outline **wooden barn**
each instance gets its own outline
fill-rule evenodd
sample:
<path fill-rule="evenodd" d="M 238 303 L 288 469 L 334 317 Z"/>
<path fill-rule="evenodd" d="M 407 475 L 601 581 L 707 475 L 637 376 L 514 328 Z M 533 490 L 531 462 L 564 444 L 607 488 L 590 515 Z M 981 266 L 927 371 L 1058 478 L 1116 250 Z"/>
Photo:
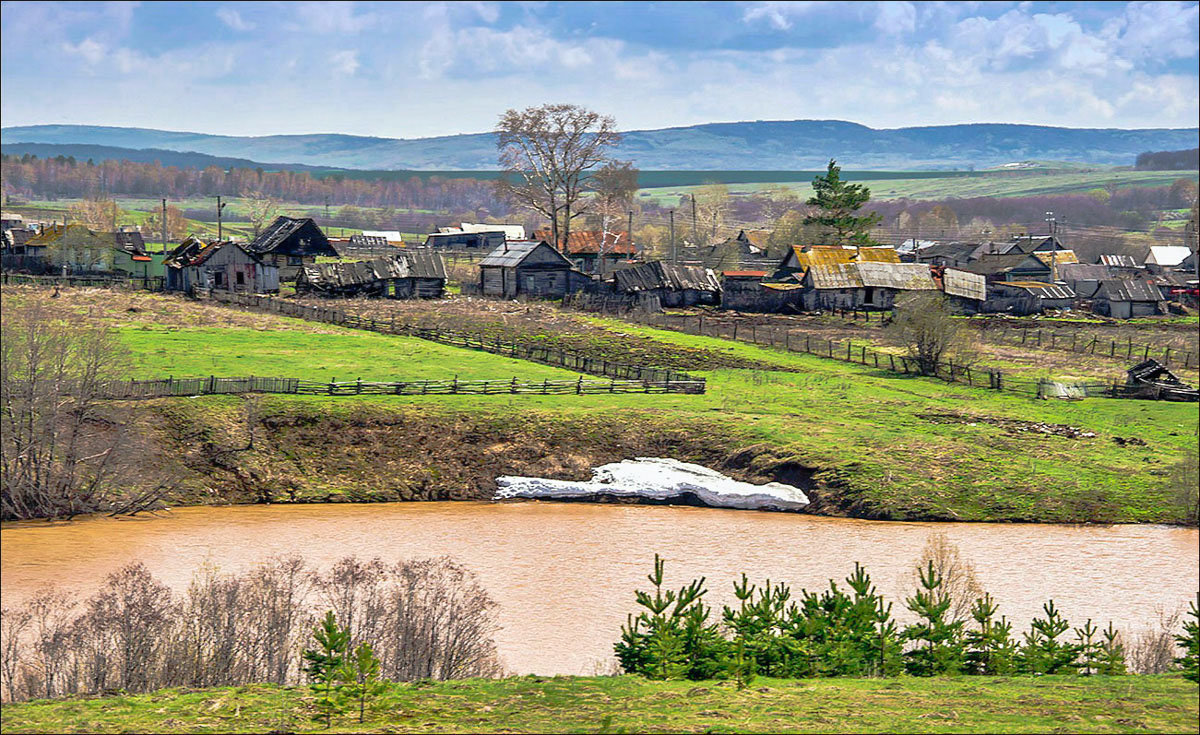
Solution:
<path fill-rule="evenodd" d="M 1093 310 L 1097 313 L 1118 319 L 1126 319 L 1143 316 L 1151 316 L 1159 313 L 1159 303 L 1162 299 L 1162 294 L 1152 279 L 1110 279 L 1102 281 L 1094 297 Z"/>
<path fill-rule="evenodd" d="M 614 275 L 617 293 L 636 294 L 647 294 L 658 297 L 660 304 L 665 307 L 680 307 L 700 305 L 718 305 L 721 300 L 721 284 L 712 270 L 699 266 L 686 266 L 656 261 L 617 270 Z"/>
<path fill-rule="evenodd" d="M 164 259 L 166 290 L 190 292 L 194 289 L 211 289 L 245 293 L 274 293 L 279 291 L 279 268 L 264 261 L 236 243 L 226 242 L 205 243 L 192 237 L 185 240 Z"/>
<path fill-rule="evenodd" d="M 324 263 L 304 266 L 296 280 L 297 294 L 312 294 L 334 297 L 354 297 L 358 296 L 399 299 L 422 298 L 440 298 L 444 295 L 446 276 L 444 262 L 439 254 L 426 250 L 415 250 L 358 262 L 346 263 Z"/>
<path fill-rule="evenodd" d="M 294 281 L 303 265 L 315 264 L 317 256 L 338 257 L 337 253 L 324 233 L 311 218 L 295 218 L 280 216 L 245 248 L 264 262 L 279 268 L 279 278 L 283 281 Z"/>
<path fill-rule="evenodd" d="M 1077 297 L 1071 288 L 1063 284 L 1054 284 L 1030 281 L 996 281 L 988 284 L 988 299 L 983 306 L 983 311 L 993 313 L 1008 313 L 1016 315 L 1026 315 L 1039 314 L 1048 309 L 1070 309 Z"/>
<path fill-rule="evenodd" d="M 801 282 L 804 287 L 802 302 L 806 310 L 838 308 L 843 309 L 891 309 L 899 292 L 939 290 L 928 264 L 866 261 L 860 262 L 810 266 Z"/>
<path fill-rule="evenodd" d="M 557 299 L 585 288 L 592 281 L 587 275 L 575 270 L 571 262 L 544 240 L 527 240 L 523 241 L 508 241 L 496 248 L 480 262 L 480 287 L 482 295 L 511 299 L 520 297 L 544 299 Z"/>

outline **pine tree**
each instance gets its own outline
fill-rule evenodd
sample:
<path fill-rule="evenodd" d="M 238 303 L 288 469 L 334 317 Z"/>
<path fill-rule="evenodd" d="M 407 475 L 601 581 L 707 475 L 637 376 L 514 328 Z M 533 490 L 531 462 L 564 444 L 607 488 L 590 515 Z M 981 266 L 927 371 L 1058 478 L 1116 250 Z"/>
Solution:
<path fill-rule="evenodd" d="M 1011 638 L 1011 624 L 1002 616 L 998 621 L 994 618 L 999 607 L 986 592 L 983 598 L 977 598 L 971 609 L 971 616 L 979 628 L 967 631 L 964 637 L 966 647 L 965 660 L 965 669 L 967 673 L 977 675 L 1008 675 L 1014 672 L 1016 647 Z"/>
<path fill-rule="evenodd" d="M 841 179 L 841 168 L 831 159 L 825 176 L 817 176 L 812 183 L 815 195 L 806 202 L 809 206 L 817 207 L 820 212 L 805 217 L 804 224 L 819 226 L 828 235 L 830 245 L 871 245 L 869 230 L 881 221 L 881 216 L 874 212 L 864 215 L 855 214 L 870 198 L 870 190 L 862 185 L 845 183 Z"/>
<path fill-rule="evenodd" d="M 376 696 L 384 691 L 386 684 L 380 679 L 380 662 L 367 642 L 363 642 L 355 648 L 342 665 L 338 678 L 343 684 L 343 694 L 345 698 L 358 704 L 359 710 L 359 723 L 364 722 L 366 701 L 371 697 Z"/>
<path fill-rule="evenodd" d="M 313 635 L 318 647 L 313 649 L 306 649 L 303 653 L 303 657 L 306 662 L 305 671 L 309 679 L 311 689 L 317 698 L 317 706 L 322 711 L 326 727 L 330 728 L 332 715 L 336 711 L 340 711 L 342 704 L 342 684 L 339 678 L 349 640 L 349 631 L 339 627 L 332 611 L 328 611 L 321 623 L 314 629 Z"/>
<path fill-rule="evenodd" d="M 917 676 L 935 676 L 961 673 L 964 653 L 961 641 L 962 621 L 949 622 L 946 616 L 954 600 L 940 592 L 944 579 L 937 573 L 931 560 L 919 576 L 920 588 L 914 597 L 907 600 L 908 609 L 919 616 L 920 621 L 905 628 L 903 637 L 918 644 L 905 654 L 907 672 Z"/>
<path fill-rule="evenodd" d="M 1031 622 L 1031 630 L 1025 634 L 1025 644 L 1022 648 L 1020 656 L 1021 669 L 1026 673 L 1041 674 L 1075 673 L 1075 661 L 1078 655 L 1077 646 L 1059 641 L 1058 637 L 1069 629 L 1070 625 L 1061 615 L 1051 600 L 1042 607 L 1046 618 L 1034 618 Z"/>
<path fill-rule="evenodd" d="M 1103 640 L 1100 645 L 1101 649 L 1101 655 L 1098 663 L 1097 674 L 1112 676 L 1126 674 L 1125 654 L 1124 647 L 1119 634 L 1110 622 L 1106 630 L 1102 632 Z"/>
<path fill-rule="evenodd" d="M 897 673 L 901 667 L 900 658 L 900 645 L 895 624 L 891 619 L 891 604 L 885 604 L 882 596 L 877 593 L 866 570 L 856 561 L 854 573 L 845 580 L 854 594 L 847 618 L 846 636 L 852 643 L 855 659 L 845 673 L 849 675 L 860 675 L 888 676 Z"/>
<path fill-rule="evenodd" d="M 1200 658 L 1200 608 L 1197 603 L 1200 602 L 1200 594 L 1196 601 L 1191 603 L 1188 615 L 1189 619 L 1184 624 L 1184 633 L 1175 637 L 1178 644 L 1184 648 L 1184 655 L 1176 659 L 1176 663 L 1180 665 L 1183 671 L 1183 676 L 1191 681 L 1200 683 L 1200 666 L 1198 662 Z"/>
<path fill-rule="evenodd" d="M 1103 657 L 1103 644 L 1095 638 L 1098 630 L 1089 618 L 1082 628 L 1075 628 L 1077 655 L 1078 673 L 1085 676 L 1090 676 L 1099 672 L 1100 664 Z"/>

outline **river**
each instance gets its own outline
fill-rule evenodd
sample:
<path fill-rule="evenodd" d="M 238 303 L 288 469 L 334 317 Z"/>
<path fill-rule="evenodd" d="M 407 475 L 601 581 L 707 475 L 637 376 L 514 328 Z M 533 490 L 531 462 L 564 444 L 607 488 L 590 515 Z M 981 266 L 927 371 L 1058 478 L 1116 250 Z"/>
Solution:
<path fill-rule="evenodd" d="M 1185 607 L 1200 585 L 1198 530 L 1146 525 L 1104 526 L 882 522 L 690 507 L 530 502 L 428 502 L 394 504 L 204 507 L 180 509 L 155 517 L 4 524 L 0 534 L 0 569 L 4 606 L 13 606 L 51 584 L 87 595 L 106 574 L 132 560 L 142 560 L 157 577 L 181 592 L 197 567 L 208 561 L 224 571 L 241 571 L 270 556 L 297 553 L 321 567 L 349 554 L 393 560 L 448 555 L 475 571 L 499 605 L 497 642 L 507 667 L 514 673 L 587 674 L 610 670 L 612 644 L 633 605 L 633 589 L 645 588 L 655 551 L 666 557 L 668 583 L 676 587 L 696 576 L 707 576 L 713 604 L 731 600 L 731 582 L 744 571 L 757 581 L 767 577 L 815 590 L 850 573 L 856 560 L 862 562 L 900 614 L 915 560 L 931 534 L 943 533 L 976 568 L 978 577 L 1020 631 L 1050 597 L 1074 625 L 1091 616 L 1101 628 L 1111 620 L 1119 628 L 1137 632 L 1156 621 L 1159 612 Z"/>

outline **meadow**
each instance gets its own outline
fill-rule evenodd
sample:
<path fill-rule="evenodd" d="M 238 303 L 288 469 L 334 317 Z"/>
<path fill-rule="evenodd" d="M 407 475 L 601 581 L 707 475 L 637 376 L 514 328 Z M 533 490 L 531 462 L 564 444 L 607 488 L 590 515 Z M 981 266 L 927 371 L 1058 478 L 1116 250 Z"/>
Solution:
<path fill-rule="evenodd" d="M 330 729 L 317 720 L 313 694 L 304 688 L 257 685 L 212 689 L 170 689 L 146 694 L 48 700 L 4 705 L 2 733 L 235 732 L 443 732 L 458 733 L 525 732 L 664 732 L 693 733 L 814 732 L 1171 733 L 1194 732 L 1198 714 L 1195 684 L 1176 676 L 1077 677 L 1073 676 L 785 680 L 761 678 L 740 691 L 730 682 L 650 681 L 637 677 L 535 677 L 390 684 L 368 707 L 361 725 L 355 712 L 336 716 Z"/>

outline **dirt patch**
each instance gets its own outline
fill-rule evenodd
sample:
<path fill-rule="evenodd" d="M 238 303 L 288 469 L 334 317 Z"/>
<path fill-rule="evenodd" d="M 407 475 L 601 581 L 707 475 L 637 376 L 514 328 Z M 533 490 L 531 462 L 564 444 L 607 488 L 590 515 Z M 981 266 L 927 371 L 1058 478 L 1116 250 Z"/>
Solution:
<path fill-rule="evenodd" d="M 970 425 L 985 424 L 995 426 L 1010 434 L 1034 433 L 1073 439 L 1084 439 L 1097 437 L 1095 433 L 1070 425 L 1023 421 L 998 417 L 982 416 L 972 416 L 949 413 L 929 412 L 917 415 L 919 418 L 938 424 L 961 424 Z"/>

